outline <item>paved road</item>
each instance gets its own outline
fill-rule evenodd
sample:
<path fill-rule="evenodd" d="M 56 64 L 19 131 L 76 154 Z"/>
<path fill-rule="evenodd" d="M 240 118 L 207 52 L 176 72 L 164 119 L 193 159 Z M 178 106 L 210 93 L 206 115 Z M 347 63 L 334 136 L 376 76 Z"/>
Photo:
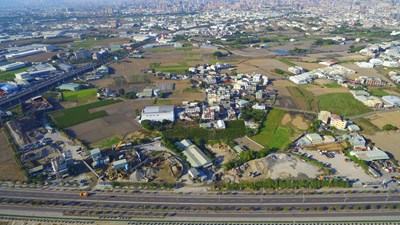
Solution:
<path fill-rule="evenodd" d="M 211 195 L 200 196 L 180 195 L 161 193 L 141 194 L 106 192 L 90 192 L 90 196 L 86 198 L 78 196 L 78 192 L 62 191 L 42 191 L 26 189 L 0 189 L 0 199 L 3 203 L 0 206 L 0 213 L 7 210 L 12 212 L 16 215 L 29 211 L 31 215 L 42 212 L 58 214 L 70 210 L 76 210 L 84 212 L 88 211 L 97 211 L 108 210 L 129 214 L 132 210 L 136 212 L 141 210 L 146 212 L 145 206 L 153 206 L 153 210 L 149 211 L 155 215 L 165 211 L 167 218 L 215 219 L 236 220 L 240 219 L 253 220 L 276 218 L 284 219 L 288 217 L 295 218 L 311 219 L 320 218 L 343 218 L 354 219 L 362 217 L 372 217 L 379 218 L 394 217 L 400 220 L 400 215 L 398 212 L 382 211 L 361 211 L 357 212 L 351 211 L 345 211 L 326 213 L 311 211 L 306 212 L 294 211 L 290 213 L 275 213 L 264 210 L 279 207 L 288 207 L 305 208 L 314 207 L 363 205 L 391 203 L 396 204 L 400 204 L 400 194 L 378 194 L 374 195 L 358 194 L 341 195 L 341 194 L 310 196 L 293 195 L 275 196 L 262 195 L 257 196 L 253 195 L 223 195 L 219 196 Z M 39 206 L 33 207 L 28 203 L 20 204 L 30 200 L 38 200 L 43 203 Z M 6 204 L 8 198 L 19 203 L 16 204 Z M 155 206 L 160 210 L 153 211 Z M 171 211 L 170 207 L 175 208 Z"/>
<path fill-rule="evenodd" d="M 28 199 L 37 200 L 47 200 L 70 201 L 81 203 L 110 204 L 123 204 L 158 205 L 181 206 L 199 207 L 210 206 L 261 206 L 265 207 L 272 206 L 310 206 L 333 205 L 371 204 L 372 203 L 400 203 L 400 194 L 358 195 L 302 196 L 234 196 L 230 195 L 218 196 L 189 196 L 166 194 L 136 194 L 114 193 L 91 193 L 89 197 L 85 198 L 78 196 L 78 193 L 72 192 L 33 191 L 25 190 L 0 190 L 0 198 Z"/>

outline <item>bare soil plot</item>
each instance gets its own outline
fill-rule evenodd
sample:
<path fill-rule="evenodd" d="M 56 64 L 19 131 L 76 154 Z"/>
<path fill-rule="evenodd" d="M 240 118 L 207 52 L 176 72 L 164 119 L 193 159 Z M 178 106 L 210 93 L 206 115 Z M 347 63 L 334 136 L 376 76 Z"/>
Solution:
<path fill-rule="evenodd" d="M 398 110 L 399 111 L 385 112 L 380 112 L 366 117 L 369 121 L 380 128 L 382 128 L 384 125 L 389 124 L 396 125 L 394 126 L 400 127 L 400 111 Z"/>
<path fill-rule="evenodd" d="M 294 115 L 290 113 L 286 113 L 282 120 L 282 125 L 286 125 L 292 127 L 302 130 L 307 130 L 311 122 L 310 120 L 306 119 L 301 115 L 299 114 Z"/>
<path fill-rule="evenodd" d="M 143 107 L 152 104 L 152 100 L 144 100 L 138 99 L 136 100 L 131 100 L 118 103 L 90 110 L 90 112 L 102 111 L 102 110 L 106 111 L 109 116 L 93 120 L 70 127 L 67 130 L 70 134 L 85 142 L 90 143 L 88 144 L 98 142 L 104 139 L 117 135 L 122 136 L 127 133 L 131 133 L 137 131 L 141 129 L 141 125 L 135 120 L 137 115 L 136 113 L 141 111 Z"/>
<path fill-rule="evenodd" d="M 16 162 L 14 158 L 14 153 L 8 141 L 4 132 L 5 131 L 0 131 L 0 180 L 8 180 L 23 181 L 27 179 Z"/>
<path fill-rule="evenodd" d="M 196 101 L 194 100 L 204 101 L 205 99 L 205 93 L 200 91 L 198 91 L 188 90 L 191 88 L 189 80 L 154 80 L 154 86 L 158 83 L 162 84 L 175 83 L 175 90 L 171 93 L 173 94 L 167 98 L 171 100 L 172 104 L 177 105 L 181 104 L 183 100 L 184 101 Z"/>
<path fill-rule="evenodd" d="M 21 58 L 18 58 L 18 61 L 22 61 L 39 62 L 45 62 L 49 61 L 49 59 L 53 56 L 58 54 L 59 52 L 60 51 L 57 51 L 53 52 L 45 52 L 38 54 L 25 57 Z"/>
<path fill-rule="evenodd" d="M 309 150 L 313 150 L 317 149 L 325 151 L 339 151 L 343 148 L 341 147 L 345 147 L 347 145 L 344 143 L 327 143 L 329 144 L 324 144 L 309 146 L 308 146 L 303 149 Z"/>
<path fill-rule="evenodd" d="M 271 83 L 273 84 L 274 88 L 281 87 L 286 87 L 295 86 L 297 85 L 292 82 L 288 80 L 275 80 Z"/>
<path fill-rule="evenodd" d="M 302 61 L 292 61 L 299 66 L 305 68 L 303 69 L 312 70 L 323 68 L 327 67 L 324 65 L 322 65 L 318 63 L 300 62 Z"/>
<path fill-rule="evenodd" d="M 278 75 L 274 75 L 270 72 L 275 69 L 280 69 L 286 71 L 287 71 L 288 67 L 287 65 L 283 63 L 276 59 L 266 58 L 262 59 L 253 59 L 244 61 L 238 64 L 237 69 L 239 74 L 240 73 L 251 73 L 256 72 L 254 73 L 268 74 L 268 76 L 273 77 L 280 78 L 283 76 Z"/>
<path fill-rule="evenodd" d="M 255 151 L 259 151 L 264 148 L 264 147 L 251 139 L 249 137 L 245 136 L 244 137 L 240 137 L 233 140 L 241 146 L 247 147 L 247 148 Z"/>
<path fill-rule="evenodd" d="M 248 162 L 246 168 L 243 173 L 242 181 L 259 181 L 267 179 L 265 178 L 278 179 L 300 179 L 315 178 L 319 174 L 318 167 L 315 166 L 302 161 L 296 157 L 290 154 L 272 154 L 266 157 Z M 250 176 L 250 173 L 256 173 L 256 176 Z"/>
<path fill-rule="evenodd" d="M 375 145 L 381 149 L 390 153 L 394 156 L 396 160 L 400 160 L 400 147 L 399 149 L 400 143 L 400 132 L 378 132 L 374 134 L 365 134 L 366 138 L 371 140 Z"/>

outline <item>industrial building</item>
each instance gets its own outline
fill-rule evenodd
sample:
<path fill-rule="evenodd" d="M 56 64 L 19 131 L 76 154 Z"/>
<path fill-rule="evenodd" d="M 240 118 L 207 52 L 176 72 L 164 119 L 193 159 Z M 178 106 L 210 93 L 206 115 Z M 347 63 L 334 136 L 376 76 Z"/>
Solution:
<path fill-rule="evenodd" d="M 175 143 L 184 149 L 183 153 L 187 158 L 188 162 L 190 163 L 192 167 L 197 168 L 206 168 L 212 166 L 212 162 L 198 147 L 193 144 L 190 140 L 185 139 L 180 142 Z"/>
<path fill-rule="evenodd" d="M 17 62 L 9 64 L 2 66 L 0 66 L 0 71 L 5 72 L 19 69 L 27 66 L 30 65 L 30 62 Z"/>
<path fill-rule="evenodd" d="M 289 77 L 289 80 L 296 84 L 306 84 L 312 82 L 312 77 L 310 75 L 306 74 L 299 74 L 301 75 L 297 75 Z"/>
<path fill-rule="evenodd" d="M 5 56 L 7 60 L 8 59 L 13 59 L 25 57 L 41 53 L 44 51 L 41 50 L 30 50 L 26 51 L 20 52 L 8 54 Z"/>
<path fill-rule="evenodd" d="M 142 121 L 144 120 L 157 121 L 161 121 L 165 120 L 174 121 L 175 119 L 175 113 L 174 106 L 170 105 L 165 105 L 167 106 L 146 106 L 142 111 L 140 120 Z"/>
<path fill-rule="evenodd" d="M 351 150 L 350 155 L 356 156 L 359 159 L 365 161 L 372 162 L 370 161 L 382 160 L 386 160 L 390 159 L 388 155 L 383 151 L 375 147 L 371 150 L 363 151 L 352 151 Z"/>

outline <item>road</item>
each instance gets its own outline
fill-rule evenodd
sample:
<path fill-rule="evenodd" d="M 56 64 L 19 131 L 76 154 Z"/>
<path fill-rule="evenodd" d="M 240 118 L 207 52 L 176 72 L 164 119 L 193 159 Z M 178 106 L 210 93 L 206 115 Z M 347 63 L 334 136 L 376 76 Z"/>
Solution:
<path fill-rule="evenodd" d="M 34 209 L 40 211 L 46 211 L 50 208 L 56 212 L 61 213 L 67 210 L 100 210 L 119 209 L 124 210 L 148 207 L 155 207 L 161 211 L 168 212 L 167 208 L 171 208 L 175 209 L 173 216 L 177 217 L 179 216 L 193 218 L 208 218 L 213 217 L 218 218 L 222 217 L 231 218 L 261 218 L 266 216 L 265 210 L 272 210 L 277 207 L 294 208 L 307 208 L 316 207 L 365 205 L 400 204 L 400 193 L 368 195 L 360 194 L 342 195 L 344 194 L 322 195 L 315 196 L 293 195 L 274 196 L 264 195 L 242 195 L 238 196 L 232 195 L 226 195 L 216 196 L 207 195 L 203 196 L 160 193 L 139 194 L 118 192 L 118 193 L 91 192 L 89 198 L 79 197 L 78 193 L 66 191 L 62 192 L 58 191 L 43 191 L 23 189 L 0 189 L 0 197 L 3 202 L 3 207 L 8 198 L 17 203 L 21 209 L 27 206 L 22 204 L 23 201 L 31 207 L 33 207 L 25 201 L 41 201 L 42 205 Z M 343 216 L 351 218 L 363 216 L 369 216 L 373 215 L 377 217 L 392 216 L 400 216 L 398 212 L 394 213 L 389 211 L 366 211 L 369 213 L 357 213 L 353 211 L 342 211 L 328 214 L 326 213 L 316 212 L 300 213 L 298 210 L 291 213 L 297 217 L 304 218 Z M 284 213 L 274 213 L 268 216 L 276 218 L 282 218 L 288 215 Z M 18 211 L 18 207 L 14 210 Z M 211 215 L 208 211 L 212 211 Z"/>
<path fill-rule="evenodd" d="M 378 110 L 366 113 L 360 115 L 345 117 L 348 119 L 353 120 L 359 118 L 361 118 L 373 115 L 378 113 L 387 112 L 395 112 L 395 111 L 399 112 L 400 110 L 397 108 L 392 108 L 394 109 Z"/>

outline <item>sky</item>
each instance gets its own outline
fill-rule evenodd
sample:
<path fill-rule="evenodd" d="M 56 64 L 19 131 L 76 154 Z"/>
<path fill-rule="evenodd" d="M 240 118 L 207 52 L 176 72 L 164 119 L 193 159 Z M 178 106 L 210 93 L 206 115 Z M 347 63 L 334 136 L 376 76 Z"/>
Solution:
<path fill-rule="evenodd" d="M 115 1 L 97 0 L 0 0 L 0 8 L 21 7 L 33 7 L 54 6 L 73 6 L 82 3 L 104 3 L 106 2 L 111 3 Z"/>

